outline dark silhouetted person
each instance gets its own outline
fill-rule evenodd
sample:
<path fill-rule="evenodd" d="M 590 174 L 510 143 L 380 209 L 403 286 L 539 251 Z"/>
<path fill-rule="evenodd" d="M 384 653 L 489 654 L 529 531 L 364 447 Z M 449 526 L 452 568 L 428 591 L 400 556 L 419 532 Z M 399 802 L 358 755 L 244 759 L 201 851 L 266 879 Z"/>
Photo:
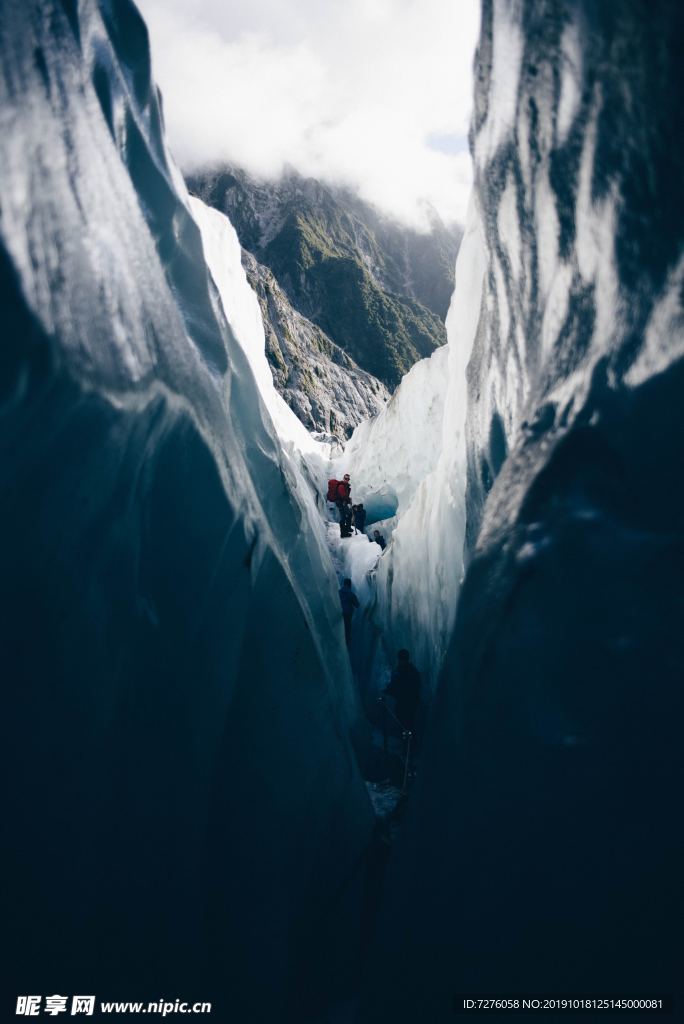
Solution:
<path fill-rule="evenodd" d="M 351 503 L 349 502 L 340 506 L 340 534 L 342 538 L 347 538 L 352 536 L 353 529 L 352 525 L 353 517 L 353 509 Z"/>
<path fill-rule="evenodd" d="M 410 660 L 409 650 L 403 649 L 398 652 L 398 663 L 392 674 L 391 682 L 384 692 L 395 699 L 396 707 L 396 716 L 406 729 L 415 732 L 420 698 L 421 675 Z"/>
<path fill-rule="evenodd" d="M 359 532 L 363 532 L 365 527 L 366 517 L 367 514 L 362 502 L 352 507 L 354 508 L 354 525 Z"/>
<path fill-rule="evenodd" d="M 352 589 L 351 579 L 347 578 L 343 580 L 343 585 L 339 591 L 339 596 L 342 610 L 345 632 L 345 638 L 348 648 L 351 642 L 351 632 L 352 620 L 355 609 L 359 607 L 359 602 Z"/>
<path fill-rule="evenodd" d="M 373 537 L 374 542 L 378 544 L 383 552 L 386 547 L 386 542 L 384 538 L 377 529 L 376 531 L 375 529 Z"/>

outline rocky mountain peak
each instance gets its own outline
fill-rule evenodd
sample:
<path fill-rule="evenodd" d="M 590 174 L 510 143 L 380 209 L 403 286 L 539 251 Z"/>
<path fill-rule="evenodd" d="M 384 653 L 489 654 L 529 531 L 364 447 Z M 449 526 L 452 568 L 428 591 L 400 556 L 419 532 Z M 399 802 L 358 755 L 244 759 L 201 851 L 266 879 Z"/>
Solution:
<path fill-rule="evenodd" d="M 435 214 L 431 231 L 423 233 L 389 219 L 346 187 L 325 184 L 290 170 L 277 181 L 260 181 L 238 167 L 220 167 L 194 174 L 187 181 L 192 192 L 229 216 L 245 249 L 260 263 L 268 267 L 293 309 L 325 333 L 330 342 L 347 354 L 359 368 L 393 389 L 416 360 L 428 356 L 446 340 L 444 320 L 453 288 L 453 270 L 461 229 L 445 226 Z"/>

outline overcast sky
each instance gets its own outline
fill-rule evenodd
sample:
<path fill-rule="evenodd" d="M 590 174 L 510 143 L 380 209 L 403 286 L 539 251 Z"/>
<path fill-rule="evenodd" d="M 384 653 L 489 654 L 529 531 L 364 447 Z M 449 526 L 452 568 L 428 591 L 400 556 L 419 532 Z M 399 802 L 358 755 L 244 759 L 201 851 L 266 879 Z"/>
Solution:
<path fill-rule="evenodd" d="M 463 220 L 472 176 L 466 142 L 472 92 L 472 60 L 479 24 L 479 0 L 137 0 L 150 29 L 154 74 L 162 89 L 170 144 L 184 171 L 228 159 L 266 177 L 278 175 L 286 165 L 323 180 L 354 185 L 364 197 L 395 216 L 417 224 L 424 218 L 425 202 L 431 203 L 446 220 Z"/>

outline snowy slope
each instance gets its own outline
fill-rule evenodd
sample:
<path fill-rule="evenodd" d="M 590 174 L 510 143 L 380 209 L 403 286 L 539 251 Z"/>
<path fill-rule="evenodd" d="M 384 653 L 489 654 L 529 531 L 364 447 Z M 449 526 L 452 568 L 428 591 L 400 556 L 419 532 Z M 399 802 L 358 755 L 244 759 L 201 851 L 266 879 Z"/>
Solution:
<path fill-rule="evenodd" d="M 433 470 L 439 456 L 447 379 L 448 348 L 440 348 L 431 358 L 419 361 L 403 379 L 386 408 L 374 418 L 367 420 L 356 429 L 339 462 L 337 473 L 354 471 L 354 497 L 363 500 L 371 520 L 385 519 L 399 511 L 405 512 L 421 480 Z"/>
<path fill-rule="evenodd" d="M 165 148 L 159 99 L 150 75 L 146 30 L 134 5 L 11 1 L 1 5 L 0 286 L 5 332 L 0 388 L 1 644 L 3 650 L 5 745 L 11 764 L 12 962 L 8 967 L 17 991 L 92 991 L 118 998 L 198 995 L 253 1020 L 273 1019 L 295 1000 L 320 996 L 302 983 L 304 970 L 328 978 L 346 932 L 337 917 L 341 899 L 351 923 L 354 872 L 371 828 L 370 805 L 349 742 L 356 706 L 342 638 L 334 579 L 322 537 L 309 529 L 310 499 L 270 420 L 302 447 L 311 444 L 284 406 L 259 399 L 258 306 L 227 253 L 224 270 L 233 280 L 225 308 L 211 278 L 183 184 Z"/>

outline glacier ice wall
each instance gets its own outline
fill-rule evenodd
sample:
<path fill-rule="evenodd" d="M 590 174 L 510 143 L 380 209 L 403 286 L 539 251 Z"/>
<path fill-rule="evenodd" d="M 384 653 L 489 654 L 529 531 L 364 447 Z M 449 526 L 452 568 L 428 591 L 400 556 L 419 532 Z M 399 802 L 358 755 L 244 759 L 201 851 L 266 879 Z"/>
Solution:
<path fill-rule="evenodd" d="M 160 102 L 151 78 L 146 29 L 133 3 L 7 1 L 1 5 L 0 283 L 4 338 L 0 375 L 0 625 L 4 690 L 4 745 L 10 761 L 9 839 L 13 951 L 6 972 L 17 992 L 95 992 L 105 998 L 206 998 L 254 1020 L 282 1018 L 293 1007 L 305 1019 L 300 993 L 341 973 L 335 956 L 352 916 L 359 866 L 372 818 L 348 738 L 356 709 L 332 578 L 321 539 L 307 529 L 309 500 L 278 441 L 249 364 L 209 275 L 184 186 L 165 148 Z"/>
<path fill-rule="evenodd" d="M 681 106 L 684 9 L 677 3 L 486 2 L 475 66 L 475 104 L 471 135 L 475 169 L 474 211 L 485 243 L 481 311 L 468 344 L 465 432 L 466 573 L 402 853 L 390 884 L 379 971 L 383 983 L 370 998 L 368 1019 L 453 1021 L 453 998 L 459 992 L 499 995 L 520 992 L 677 992 L 680 986 L 682 893 L 679 875 L 684 846 L 680 816 L 684 561 L 682 473 L 684 324 L 682 315 L 684 142 L 675 127 Z"/>
<path fill-rule="evenodd" d="M 370 520 L 392 517 L 390 543 L 379 563 L 374 577 L 374 601 L 370 613 L 391 661 L 399 648 L 408 647 L 426 682 L 426 698 L 435 685 L 451 636 L 459 590 L 463 575 L 465 530 L 467 366 L 479 322 L 485 270 L 485 249 L 481 221 L 476 202 L 471 203 L 455 269 L 458 282 L 447 316 L 448 345 L 415 365 L 403 380 L 385 409 L 375 418 L 358 426 L 339 461 L 339 471 L 351 472 L 354 498 L 365 502 Z"/>

